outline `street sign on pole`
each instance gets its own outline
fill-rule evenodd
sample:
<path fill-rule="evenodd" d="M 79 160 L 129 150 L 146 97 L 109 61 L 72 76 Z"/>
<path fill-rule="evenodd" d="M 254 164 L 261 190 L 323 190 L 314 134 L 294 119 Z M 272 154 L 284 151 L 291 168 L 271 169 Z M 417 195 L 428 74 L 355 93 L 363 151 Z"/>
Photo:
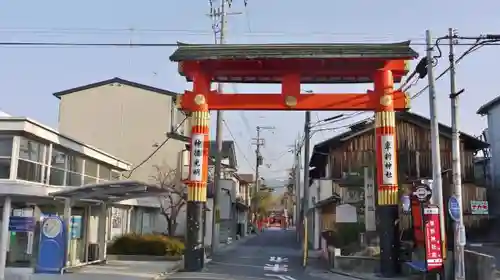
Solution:
<path fill-rule="evenodd" d="M 421 202 L 425 202 L 429 201 L 432 195 L 432 191 L 429 185 L 424 184 L 420 184 L 415 187 L 415 191 L 413 192 L 413 196 L 414 196 Z"/>
<path fill-rule="evenodd" d="M 459 222 L 460 220 L 460 207 L 458 199 L 454 196 L 452 196 L 449 198 L 448 205 L 448 211 L 450 216 L 455 222 Z"/>

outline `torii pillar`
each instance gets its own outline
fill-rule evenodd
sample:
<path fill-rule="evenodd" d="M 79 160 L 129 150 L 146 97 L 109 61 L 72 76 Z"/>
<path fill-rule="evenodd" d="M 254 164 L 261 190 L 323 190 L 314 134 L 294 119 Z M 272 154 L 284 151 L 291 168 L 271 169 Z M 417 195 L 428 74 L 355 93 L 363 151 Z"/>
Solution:
<path fill-rule="evenodd" d="M 377 169 L 376 180 L 378 187 L 378 201 L 376 210 L 377 222 L 377 230 L 379 233 L 381 268 L 381 274 L 385 276 L 393 276 L 398 272 L 399 262 L 398 258 L 399 252 L 399 227 L 396 222 L 399 216 L 398 204 L 399 200 L 398 192 L 396 140 L 396 126 L 394 106 L 393 90 L 394 84 L 392 72 L 388 70 L 380 69 L 375 71 L 373 79 L 374 81 L 374 93 L 379 96 L 380 103 L 375 112 L 375 139 L 376 163 Z"/>

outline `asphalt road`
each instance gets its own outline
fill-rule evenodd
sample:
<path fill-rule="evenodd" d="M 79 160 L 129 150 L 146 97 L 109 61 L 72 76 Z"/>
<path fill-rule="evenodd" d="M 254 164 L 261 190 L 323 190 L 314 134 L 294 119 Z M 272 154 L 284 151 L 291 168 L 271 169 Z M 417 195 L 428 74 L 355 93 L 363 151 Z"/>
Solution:
<path fill-rule="evenodd" d="M 317 266 L 313 260 L 310 261 L 311 265 L 304 269 L 302 265 L 302 255 L 300 247 L 296 241 L 296 236 L 294 231 L 287 231 L 279 229 L 270 229 L 261 233 L 257 236 L 244 241 L 235 248 L 225 253 L 214 256 L 212 260 L 203 271 L 199 273 L 187 272 L 179 272 L 170 276 L 169 279 L 184 279 L 188 280 L 193 279 L 212 279 L 257 280 L 261 279 L 268 280 L 323 280 L 327 279 L 336 280 L 349 280 L 353 278 L 333 274 L 323 271 Z"/>

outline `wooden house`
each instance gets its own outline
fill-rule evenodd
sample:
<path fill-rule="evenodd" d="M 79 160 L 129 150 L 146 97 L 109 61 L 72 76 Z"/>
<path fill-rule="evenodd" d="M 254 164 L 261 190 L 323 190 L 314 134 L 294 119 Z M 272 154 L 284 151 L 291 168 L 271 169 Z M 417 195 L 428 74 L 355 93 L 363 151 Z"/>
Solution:
<path fill-rule="evenodd" d="M 310 175 L 312 179 L 326 178 L 331 179 L 343 187 L 354 186 L 363 189 L 363 167 L 375 167 L 375 134 L 373 120 L 352 125 L 348 131 L 323 142 L 315 145 L 310 162 Z M 429 119 L 410 112 L 397 112 L 396 117 L 396 125 L 399 184 L 401 188 L 408 186 L 416 179 L 432 178 L 431 136 Z M 468 134 L 461 133 L 461 141 L 460 148 L 461 152 L 464 211 L 464 220 L 468 225 L 480 223 L 478 222 L 486 216 L 471 215 L 470 200 L 486 200 L 486 189 L 483 185 L 484 180 L 477 180 L 475 173 L 475 154 L 480 150 L 486 148 L 488 144 Z M 445 197 L 451 195 L 451 190 L 449 177 L 452 166 L 451 147 L 451 127 L 439 124 L 440 136 L 440 151 L 443 176 L 443 193 Z"/>

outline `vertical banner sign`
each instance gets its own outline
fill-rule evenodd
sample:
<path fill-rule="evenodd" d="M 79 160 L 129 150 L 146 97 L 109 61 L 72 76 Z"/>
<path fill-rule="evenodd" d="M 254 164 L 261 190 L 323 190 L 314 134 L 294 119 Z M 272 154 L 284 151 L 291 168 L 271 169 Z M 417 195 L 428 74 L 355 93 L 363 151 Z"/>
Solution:
<path fill-rule="evenodd" d="M 439 208 L 436 206 L 429 206 L 424 209 L 425 233 L 426 262 L 427 271 L 442 268 L 443 264 L 442 250 L 441 237 L 441 229 L 439 213 Z"/>
<path fill-rule="evenodd" d="M 375 191 L 374 184 L 373 171 L 366 166 L 364 169 L 364 181 L 365 187 L 364 185 L 365 192 L 364 190 L 365 196 L 365 225 L 366 231 L 376 231 L 375 200 Z"/>
<path fill-rule="evenodd" d="M 395 179 L 395 167 L 394 163 L 395 159 L 395 135 L 381 135 L 381 146 L 382 144 L 381 150 L 383 151 L 382 158 L 383 165 L 382 166 L 382 173 L 383 177 L 382 184 L 385 185 L 394 185 L 397 183 Z"/>
<path fill-rule="evenodd" d="M 191 165 L 191 169 L 190 167 L 191 173 L 189 179 L 194 182 L 202 182 L 203 159 L 203 155 L 204 135 L 202 134 L 192 134 L 192 140 Z"/>

